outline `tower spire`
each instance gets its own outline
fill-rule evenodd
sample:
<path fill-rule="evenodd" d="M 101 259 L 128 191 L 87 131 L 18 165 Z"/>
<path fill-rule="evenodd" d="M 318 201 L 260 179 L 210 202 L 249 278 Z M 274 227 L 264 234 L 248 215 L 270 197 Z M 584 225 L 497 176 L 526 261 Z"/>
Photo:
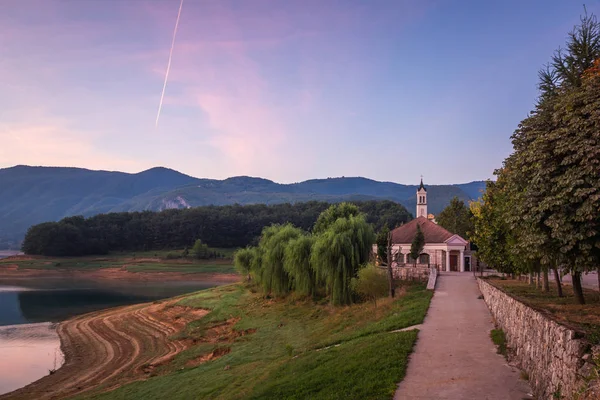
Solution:
<path fill-rule="evenodd" d="M 417 202 L 416 217 L 423 217 L 427 218 L 428 214 L 427 213 L 427 192 L 425 188 L 423 182 L 423 178 L 421 174 L 420 186 L 417 191 Z"/>

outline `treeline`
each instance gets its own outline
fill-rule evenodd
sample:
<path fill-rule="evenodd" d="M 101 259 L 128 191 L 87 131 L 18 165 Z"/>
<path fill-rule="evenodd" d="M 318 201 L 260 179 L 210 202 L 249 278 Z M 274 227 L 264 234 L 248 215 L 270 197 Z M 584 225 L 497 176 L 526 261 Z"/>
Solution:
<path fill-rule="evenodd" d="M 549 291 L 548 271 L 554 271 L 558 294 L 562 296 L 558 269 L 572 274 L 575 296 L 581 305 L 585 301 L 580 279 L 582 273 L 600 269 L 600 26 L 595 16 L 585 15 L 569 35 L 567 45 L 555 53 L 550 62 L 539 74 L 540 98 L 535 108 L 512 135 L 513 153 L 505 160 L 502 168 L 496 171 L 497 182 L 488 182 L 482 203 L 475 203 L 473 207 L 475 218 L 475 234 L 473 238 L 479 246 L 478 255 L 482 260 L 502 272 L 524 274 L 541 276 L 543 281 L 542 290 Z"/>
<path fill-rule="evenodd" d="M 298 204 L 207 206 L 186 209 L 177 209 L 154 212 L 149 211 L 139 212 L 102 214 L 87 218 L 79 216 L 69 217 L 57 222 L 47 222 L 30 227 L 24 239 L 22 250 L 27 254 L 55 256 L 74 256 L 96 254 L 104 254 L 110 251 L 140 251 L 185 248 L 193 246 L 196 240 L 200 240 L 212 247 L 233 248 L 256 244 L 263 228 L 268 225 L 290 223 L 303 230 L 310 231 L 321 213 L 331 205 L 325 202 L 312 201 Z M 391 201 L 365 201 L 354 203 L 365 216 L 367 222 L 377 230 L 386 225 L 394 227 L 413 218 L 402 205 Z"/>
<path fill-rule="evenodd" d="M 342 203 L 330 207 L 321 214 L 310 233 L 290 224 L 275 224 L 264 228 L 258 246 L 238 250 L 235 255 L 235 265 L 239 272 L 247 276 L 248 281 L 256 283 L 266 295 L 283 296 L 292 291 L 308 297 L 327 296 L 334 305 L 346 305 L 355 302 L 361 292 L 375 299 L 377 295 L 385 293 L 388 279 L 373 266 L 367 267 L 375 237 L 373 227 L 354 204 Z M 374 270 L 374 274 L 361 275 L 360 270 Z M 372 292 L 372 287 L 383 288 L 383 293 Z"/>

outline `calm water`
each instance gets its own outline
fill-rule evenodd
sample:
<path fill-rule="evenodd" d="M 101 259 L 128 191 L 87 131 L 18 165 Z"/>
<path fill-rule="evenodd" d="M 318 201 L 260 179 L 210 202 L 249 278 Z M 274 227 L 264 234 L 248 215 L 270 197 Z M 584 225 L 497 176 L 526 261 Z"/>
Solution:
<path fill-rule="evenodd" d="M 195 282 L 116 282 L 109 281 L 97 282 L 62 278 L 60 279 L 26 279 L 7 281 L 0 281 L 0 394 L 14 390 L 40 378 L 61 365 L 63 360 L 58 336 L 56 332 L 56 323 L 73 316 L 110 307 L 151 301 L 205 289 L 214 285 L 209 283 Z"/>

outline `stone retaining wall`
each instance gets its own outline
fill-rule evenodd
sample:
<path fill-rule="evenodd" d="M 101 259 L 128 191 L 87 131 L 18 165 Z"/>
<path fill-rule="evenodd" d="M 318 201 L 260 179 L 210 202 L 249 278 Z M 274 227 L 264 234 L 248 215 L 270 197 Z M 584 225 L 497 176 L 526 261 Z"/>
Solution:
<path fill-rule="evenodd" d="M 518 301 L 482 279 L 478 278 L 478 285 L 486 303 L 498 327 L 504 331 L 509 349 L 509 359 L 529 374 L 529 380 L 537 399 L 600 399 L 600 381 L 598 375 L 599 367 L 593 362 L 600 359 L 600 345 L 592 346 L 583 338 L 581 333 L 560 324 Z"/>
<path fill-rule="evenodd" d="M 392 267 L 394 278 L 398 279 L 428 282 L 430 273 L 430 268 L 426 266 L 422 267 L 410 267 L 404 266 L 396 267 Z"/>

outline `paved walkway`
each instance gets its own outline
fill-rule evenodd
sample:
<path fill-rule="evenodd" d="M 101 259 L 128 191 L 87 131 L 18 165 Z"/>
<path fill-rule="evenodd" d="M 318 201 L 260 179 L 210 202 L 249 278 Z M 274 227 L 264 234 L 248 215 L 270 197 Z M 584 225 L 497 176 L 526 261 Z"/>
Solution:
<path fill-rule="evenodd" d="M 497 354 L 489 335 L 493 327 L 491 315 L 484 301 L 477 298 L 480 294 L 475 278 L 469 273 L 442 272 L 438 279 L 436 290 L 427 315 L 418 336 L 418 340 L 408 366 L 407 375 L 399 386 L 394 399 L 443 399 L 512 400 L 531 399 L 528 383 L 520 378 L 520 370 L 509 366 L 503 356 Z"/>
<path fill-rule="evenodd" d="M 590 272 L 586 274 L 582 274 L 582 286 L 585 288 L 598 291 L 598 277 L 596 272 Z M 562 278 L 562 282 L 565 283 L 572 284 L 572 278 L 569 273 Z M 550 276 L 550 280 L 554 280 L 553 272 Z"/>

